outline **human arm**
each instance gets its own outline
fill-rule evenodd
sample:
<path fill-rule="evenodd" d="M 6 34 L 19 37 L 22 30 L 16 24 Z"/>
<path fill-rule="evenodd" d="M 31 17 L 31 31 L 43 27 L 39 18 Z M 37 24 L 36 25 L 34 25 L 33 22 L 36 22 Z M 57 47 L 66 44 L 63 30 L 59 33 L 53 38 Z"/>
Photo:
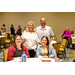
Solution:
<path fill-rule="evenodd" d="M 65 34 L 66 30 L 65 30 L 62 35 L 63 37 Z"/>
<path fill-rule="evenodd" d="M 49 44 L 53 39 L 54 34 L 51 27 L 50 30 L 50 35 Z"/>
<path fill-rule="evenodd" d="M 39 46 L 40 44 L 40 43 L 37 33 L 36 34 L 36 43 L 37 41 L 36 45 Z"/>
<path fill-rule="evenodd" d="M 8 50 L 7 57 L 7 61 L 15 59 L 14 58 L 15 48 L 11 48 L 13 47 L 11 45 Z"/>
<path fill-rule="evenodd" d="M 55 57 L 55 53 L 54 49 L 52 45 L 49 45 L 49 56 L 50 58 L 54 58 Z"/>
<path fill-rule="evenodd" d="M 49 45 L 50 43 L 53 39 L 53 37 L 52 35 L 49 41 Z"/>
<path fill-rule="evenodd" d="M 40 49 L 41 51 L 40 44 L 37 48 L 37 49 L 36 53 L 37 57 L 42 56 L 40 52 L 41 52 Z"/>

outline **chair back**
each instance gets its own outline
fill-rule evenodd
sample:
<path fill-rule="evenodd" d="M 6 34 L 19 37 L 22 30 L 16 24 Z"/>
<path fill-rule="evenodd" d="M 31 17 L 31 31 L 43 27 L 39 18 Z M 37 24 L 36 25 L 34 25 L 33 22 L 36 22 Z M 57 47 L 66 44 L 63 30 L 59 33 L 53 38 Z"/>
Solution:
<path fill-rule="evenodd" d="M 73 55 L 72 63 L 74 61 L 75 57 L 75 52 Z"/>
<path fill-rule="evenodd" d="M 6 37 L 2 37 L 0 41 L 0 45 L 6 44 L 5 43 Z"/>
<path fill-rule="evenodd" d="M 10 39 L 10 33 L 6 33 L 7 35 L 7 39 Z"/>
<path fill-rule="evenodd" d="M 72 38 L 70 37 L 68 37 L 68 40 L 69 44 L 72 44 Z"/>
<path fill-rule="evenodd" d="M 7 60 L 7 57 L 8 49 L 4 51 L 4 62 L 8 61 Z"/>
<path fill-rule="evenodd" d="M 14 42 L 14 36 L 12 34 L 10 38 L 11 43 Z"/>
<path fill-rule="evenodd" d="M 64 36 L 62 36 L 62 41 L 64 38 Z"/>
<path fill-rule="evenodd" d="M 61 44 L 65 49 L 67 46 L 67 42 L 68 44 L 67 39 L 63 39 Z"/>
<path fill-rule="evenodd" d="M 7 34 L 6 34 L 3 35 L 6 37 L 7 40 L 8 36 Z"/>
<path fill-rule="evenodd" d="M 60 44 L 61 43 L 57 43 L 53 44 L 53 46 L 57 54 L 59 52 Z"/>

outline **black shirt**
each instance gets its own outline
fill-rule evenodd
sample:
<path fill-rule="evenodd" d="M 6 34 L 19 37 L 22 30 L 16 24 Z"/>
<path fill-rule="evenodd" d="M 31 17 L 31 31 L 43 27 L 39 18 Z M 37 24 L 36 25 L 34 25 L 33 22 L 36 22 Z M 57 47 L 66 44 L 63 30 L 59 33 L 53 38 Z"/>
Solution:
<path fill-rule="evenodd" d="M 16 50 L 14 54 L 14 57 L 21 57 L 21 55 L 22 55 L 24 50 L 22 50 L 24 49 L 20 50 L 16 48 Z"/>

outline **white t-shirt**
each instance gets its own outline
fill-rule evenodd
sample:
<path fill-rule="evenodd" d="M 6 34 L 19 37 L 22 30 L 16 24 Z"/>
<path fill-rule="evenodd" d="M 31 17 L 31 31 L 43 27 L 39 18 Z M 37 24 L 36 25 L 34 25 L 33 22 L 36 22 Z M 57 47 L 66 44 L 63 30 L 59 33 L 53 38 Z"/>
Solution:
<path fill-rule="evenodd" d="M 22 42 L 23 40 L 24 44 L 28 49 L 29 50 L 36 49 L 37 46 L 36 43 L 41 42 L 39 40 L 36 32 L 27 32 L 25 31 L 23 32 L 21 38 L 22 36 Z"/>

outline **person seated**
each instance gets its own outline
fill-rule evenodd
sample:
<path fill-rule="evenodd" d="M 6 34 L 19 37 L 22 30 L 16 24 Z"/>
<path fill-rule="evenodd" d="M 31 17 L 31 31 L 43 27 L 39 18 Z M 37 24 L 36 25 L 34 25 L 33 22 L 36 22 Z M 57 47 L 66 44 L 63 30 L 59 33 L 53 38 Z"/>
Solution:
<path fill-rule="evenodd" d="M 71 37 L 74 37 L 74 31 L 71 31 Z"/>
<path fill-rule="evenodd" d="M 42 56 L 44 57 L 42 58 L 49 58 L 47 57 L 54 58 L 55 56 L 55 54 L 53 46 L 49 44 L 49 41 L 47 37 L 45 36 L 43 36 L 41 40 L 41 46 L 40 44 L 37 48 L 37 52 L 36 53 L 37 57 Z"/>
<path fill-rule="evenodd" d="M 13 60 L 15 57 L 21 57 L 21 56 L 23 53 L 24 50 L 27 56 L 28 59 L 30 57 L 27 47 L 23 45 L 21 36 L 20 35 L 16 35 L 14 39 L 14 40 L 13 44 L 9 47 L 7 57 L 7 61 Z"/>
<path fill-rule="evenodd" d="M 66 26 L 66 30 L 63 32 L 62 37 L 63 35 L 65 40 L 66 38 L 68 41 L 68 37 L 71 37 L 71 31 L 68 26 L 67 28 Z"/>
<path fill-rule="evenodd" d="M 6 32 L 6 28 L 4 23 L 3 26 L 1 29 L 3 33 Z"/>

